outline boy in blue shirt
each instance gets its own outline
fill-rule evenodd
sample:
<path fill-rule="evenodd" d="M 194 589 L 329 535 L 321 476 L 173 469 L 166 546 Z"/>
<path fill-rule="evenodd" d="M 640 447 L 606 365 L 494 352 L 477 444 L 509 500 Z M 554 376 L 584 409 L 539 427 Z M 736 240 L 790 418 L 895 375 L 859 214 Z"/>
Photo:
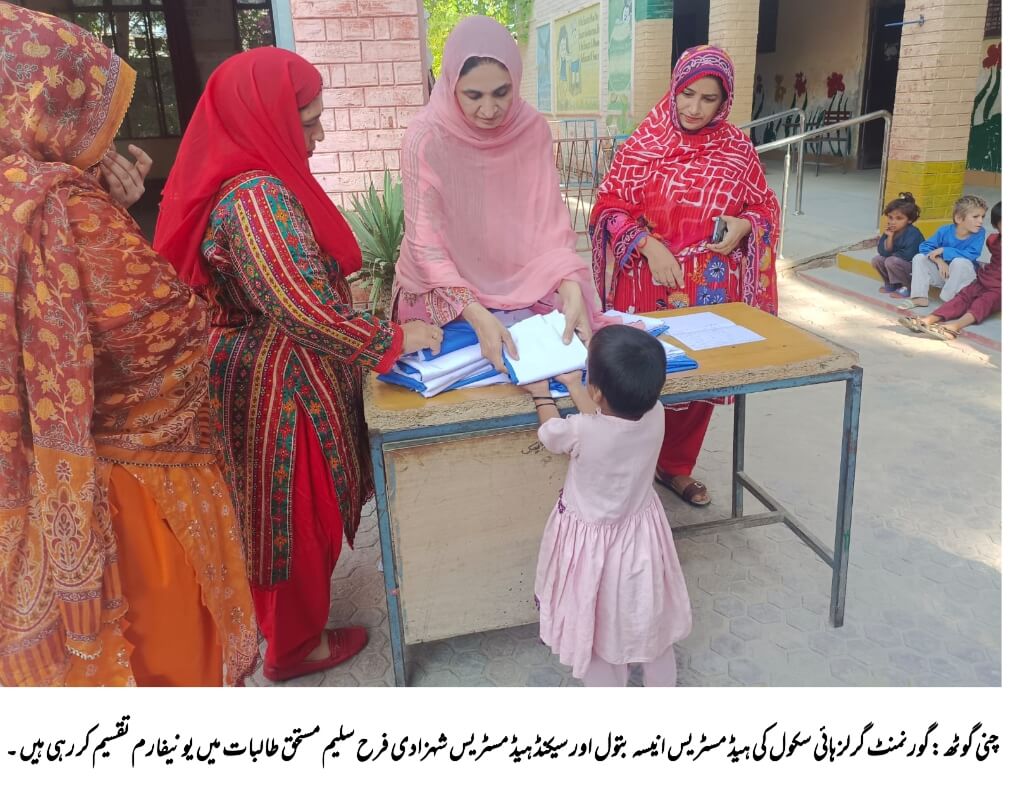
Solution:
<path fill-rule="evenodd" d="M 953 224 L 944 226 L 920 245 L 919 254 L 913 258 L 909 307 L 925 307 L 929 305 L 928 293 L 931 286 L 941 288 L 940 298 L 944 302 L 950 301 L 961 289 L 974 281 L 976 277 L 975 263 L 981 254 L 985 240 L 984 221 L 987 205 L 981 197 L 966 194 L 956 202 L 953 211 Z"/>

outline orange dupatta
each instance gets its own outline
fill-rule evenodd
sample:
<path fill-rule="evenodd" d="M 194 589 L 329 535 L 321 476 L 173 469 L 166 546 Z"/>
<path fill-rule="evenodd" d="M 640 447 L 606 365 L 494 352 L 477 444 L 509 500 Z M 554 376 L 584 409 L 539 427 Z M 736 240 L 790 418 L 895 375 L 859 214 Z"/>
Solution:
<path fill-rule="evenodd" d="M 170 266 L 152 251 L 129 216 L 82 169 L 95 165 L 110 144 L 131 100 L 135 73 L 93 36 L 57 18 L 0 3 L 0 228 L 0 526 L 0 685 L 33 685 L 66 683 L 75 661 L 91 668 L 120 668 L 116 682 L 130 682 L 129 646 L 119 629 L 129 609 L 122 591 L 107 487 L 112 466 L 119 463 L 147 489 L 182 546 L 220 633 L 228 682 L 239 682 L 257 657 L 255 623 L 229 497 L 207 442 L 206 317 L 202 304 L 175 278 Z M 220 514 L 206 514 L 213 502 Z"/>

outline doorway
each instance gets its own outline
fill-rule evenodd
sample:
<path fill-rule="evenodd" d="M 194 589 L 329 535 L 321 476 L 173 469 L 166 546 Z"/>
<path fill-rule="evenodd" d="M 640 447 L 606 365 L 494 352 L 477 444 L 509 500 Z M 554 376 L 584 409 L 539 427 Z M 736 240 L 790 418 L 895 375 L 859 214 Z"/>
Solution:
<path fill-rule="evenodd" d="M 671 66 L 672 70 L 683 52 L 691 47 L 708 43 L 709 37 L 709 18 L 710 4 L 709 0 L 674 0 L 673 4 L 672 45 L 672 55 Z"/>
<path fill-rule="evenodd" d="M 902 21 L 905 8 L 905 0 L 874 0 L 870 3 L 868 46 L 862 101 L 862 114 L 881 110 L 894 111 L 900 49 L 903 27 L 886 25 Z M 861 125 L 858 155 L 858 168 L 867 169 L 880 168 L 883 153 L 884 137 L 884 124 L 879 122 Z"/>

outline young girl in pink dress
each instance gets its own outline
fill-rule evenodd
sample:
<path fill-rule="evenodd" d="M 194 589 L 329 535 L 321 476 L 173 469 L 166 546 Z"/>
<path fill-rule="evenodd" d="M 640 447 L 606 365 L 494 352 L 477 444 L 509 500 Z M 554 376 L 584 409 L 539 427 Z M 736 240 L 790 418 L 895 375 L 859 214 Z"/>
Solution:
<path fill-rule="evenodd" d="M 665 355 L 661 344 L 646 332 L 627 326 L 605 326 L 593 336 L 589 350 L 587 388 L 581 386 L 581 372 L 561 376 L 580 412 L 562 419 L 544 381 L 529 385 L 541 424 L 538 437 L 550 452 L 571 456 L 566 482 L 547 524 L 540 550 L 534 592 L 540 612 L 540 636 L 586 686 L 625 686 L 630 663 L 642 663 L 645 686 L 675 686 L 676 666 L 673 644 L 687 636 L 691 628 L 690 602 L 668 521 L 653 485 L 653 474 L 663 437 L 664 413 L 659 397 L 666 376 Z"/>

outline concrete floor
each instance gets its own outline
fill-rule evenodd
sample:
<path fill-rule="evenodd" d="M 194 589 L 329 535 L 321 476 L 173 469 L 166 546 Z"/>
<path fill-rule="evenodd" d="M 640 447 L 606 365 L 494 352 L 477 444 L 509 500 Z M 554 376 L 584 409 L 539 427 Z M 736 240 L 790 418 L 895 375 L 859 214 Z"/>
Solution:
<path fill-rule="evenodd" d="M 694 629 L 677 647 L 680 686 L 942 686 L 996 686 L 1001 684 L 1000 352 L 968 345 L 931 342 L 907 333 L 883 310 L 826 289 L 806 279 L 783 276 L 780 283 L 781 316 L 859 352 L 865 375 L 845 625 L 834 630 L 827 622 L 830 570 L 782 525 L 675 539 L 693 603 Z M 748 469 L 824 541 L 832 543 L 843 385 L 829 384 L 749 396 Z M 408 655 L 411 684 L 428 686 L 579 686 L 539 640 L 536 624 L 411 647 Z M 393 680 L 374 506 L 368 505 L 357 549 L 344 552 L 332 583 L 331 625 L 355 623 L 369 626 L 371 639 L 365 651 L 346 665 L 288 683 L 301 686 L 390 686 Z M 700 511 L 662 493 L 673 526 L 729 515 L 730 408 L 716 409 L 696 474 L 711 486 L 713 505 Z"/>
<path fill-rule="evenodd" d="M 838 167 L 821 170 L 816 177 L 814 162 L 806 164 L 803 186 L 802 216 L 793 215 L 797 180 L 792 175 L 781 267 L 789 267 L 878 235 L 879 216 L 877 210 L 880 169 L 842 172 Z M 767 155 L 763 160 L 767 174 L 767 181 L 781 199 L 783 190 L 783 158 Z M 1000 190 L 992 187 L 966 186 L 963 192 L 979 195 L 991 206 L 1001 199 Z"/>

